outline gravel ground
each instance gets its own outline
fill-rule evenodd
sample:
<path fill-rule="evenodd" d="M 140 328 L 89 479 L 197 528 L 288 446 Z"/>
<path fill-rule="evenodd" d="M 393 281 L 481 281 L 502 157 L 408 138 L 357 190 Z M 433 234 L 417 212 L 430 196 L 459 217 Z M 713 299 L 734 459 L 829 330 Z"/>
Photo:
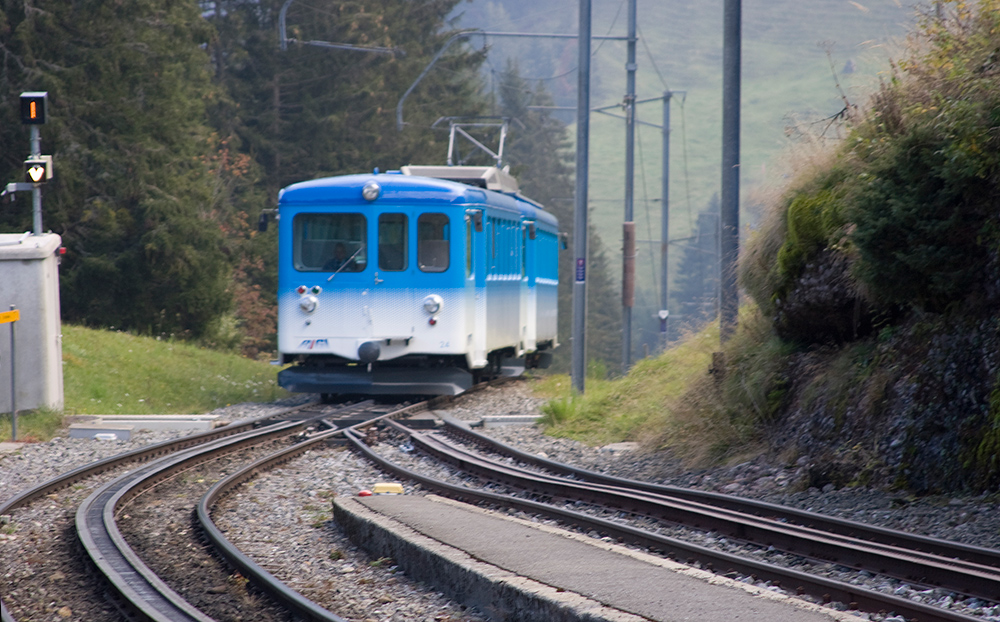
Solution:
<path fill-rule="evenodd" d="M 336 495 L 352 495 L 388 478 L 347 450 L 316 450 L 257 479 L 221 504 L 214 517 L 227 536 L 266 568 L 314 600 L 352 621 L 393 620 L 477 621 L 483 618 L 397 574 L 390 560 L 370 560 L 342 537 L 330 518 L 330 499 Z M 897 494 L 865 489 L 806 489 L 808 464 L 777 467 L 755 461 L 730 467 L 692 472 L 665 455 L 652 455 L 612 448 L 591 448 L 563 439 L 548 438 L 530 426 L 507 426 L 485 430 L 498 439 L 532 453 L 621 476 L 737 494 L 910 531 L 982 545 L 1000 547 L 1000 517 L 994 497 L 963 498 L 939 497 L 915 499 Z M 14 515 L 14 524 L 0 526 L 0 591 L 9 607 L 13 592 L 38 594 L 40 589 L 47 590 L 37 599 L 42 615 L 19 619 L 83 620 L 107 619 L 74 611 L 65 617 L 62 585 L 76 580 L 73 568 L 62 576 L 33 572 L 39 561 L 27 553 L 35 550 L 42 533 L 54 533 L 63 538 L 72 537 L 66 528 L 33 513 L 46 504 L 38 502 Z M 144 444 L 160 440 L 167 435 L 143 433 L 129 442 L 62 439 L 27 446 L 14 454 L 0 455 L 0 502 L 21 490 L 79 465 Z M 469 395 L 448 414 L 472 422 L 486 415 L 537 414 L 541 401 L 531 397 L 524 384 L 514 384 Z M 257 416 L 276 405 L 238 405 L 223 412 L 233 419 Z M 993 620 L 1000 611 L 983 603 L 980 613 Z"/>
<path fill-rule="evenodd" d="M 237 574 L 204 543 L 196 517 L 196 507 L 199 500 L 215 482 L 248 464 L 289 446 L 291 439 L 283 438 L 241 450 L 198 465 L 171 478 L 117 509 L 117 522 L 124 538 L 137 554 L 162 579 L 190 604 L 214 620 L 240 620 L 244 622 L 292 622 L 293 616 L 266 597 L 259 595 Z"/>
<path fill-rule="evenodd" d="M 118 469 L 88 479 L 12 512 L 9 523 L 0 524 L 0 595 L 17 620 L 85 620 L 89 622 L 118 621 L 121 617 L 109 604 L 91 577 L 76 541 L 74 518 L 77 506 L 95 489 L 128 469 Z M 79 466 L 178 436 L 178 432 L 156 432 L 142 431 L 127 441 L 56 438 L 46 443 L 25 444 L 13 453 L 0 454 L 0 504 L 6 501 L 22 490 L 33 487 Z M 246 404 L 221 409 L 215 413 L 228 420 L 253 418 L 277 411 L 280 404 Z"/>

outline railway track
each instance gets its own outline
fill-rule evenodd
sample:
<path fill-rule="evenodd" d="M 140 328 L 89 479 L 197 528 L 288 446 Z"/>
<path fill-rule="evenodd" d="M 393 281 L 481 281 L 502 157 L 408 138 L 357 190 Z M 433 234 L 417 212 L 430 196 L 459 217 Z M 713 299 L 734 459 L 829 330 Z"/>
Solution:
<path fill-rule="evenodd" d="M 979 618 L 781 566 L 734 555 L 566 508 L 567 502 L 591 504 L 622 513 L 715 532 L 737 540 L 779 550 L 824 564 L 833 564 L 898 578 L 906 582 L 951 590 L 962 595 L 996 601 L 1000 593 L 1000 552 L 886 529 L 761 502 L 700 491 L 624 480 L 531 456 L 501 444 L 445 418 L 447 433 L 501 456 L 502 460 L 463 448 L 440 432 L 420 433 L 390 422 L 393 431 L 409 436 L 414 447 L 476 477 L 526 492 L 530 497 L 507 495 L 452 484 L 410 471 L 386 459 L 367 447 L 360 432 L 347 432 L 355 447 L 384 469 L 419 482 L 424 487 L 464 501 L 511 507 L 659 551 L 673 558 L 719 572 L 747 575 L 826 602 L 839 600 L 852 608 L 876 613 L 890 611 L 921 622 L 975 620 Z M 506 457 L 523 463 L 515 467 Z"/>
<path fill-rule="evenodd" d="M 105 579 L 108 593 L 117 607 L 131 619 L 160 620 L 212 620 L 191 606 L 153 573 L 126 542 L 115 519 L 131 501 L 158 484 L 219 456 L 281 438 L 293 438 L 292 452 L 278 452 L 290 457 L 328 439 L 340 428 L 394 412 L 418 409 L 420 405 L 399 409 L 365 402 L 335 409 L 314 404 L 299 406 L 213 430 L 161 443 L 86 465 L 59 476 L 8 500 L 0 506 L 0 516 L 96 475 L 139 465 L 135 469 L 103 484 L 80 505 L 76 513 L 76 528 L 78 537 L 87 556 Z M 7 607 L 0 601 L 0 618 L 5 622 L 16 622 Z M 328 612 L 307 619 L 342 620 Z M 220 551 L 225 558 L 233 558 L 240 554 L 234 549 Z M 246 478 L 270 465 L 257 463 Z M 270 589 L 263 584 L 260 589 L 281 593 L 281 587 Z M 216 546 L 231 547 L 224 539 Z M 280 463 L 280 456 L 271 465 Z"/>
<path fill-rule="evenodd" d="M 196 464 L 249 445 L 259 444 L 276 437 L 285 437 L 302 426 L 300 422 L 283 422 L 214 441 L 161 459 L 109 482 L 90 495 L 79 508 L 76 514 L 77 534 L 88 556 L 107 582 L 114 601 L 119 609 L 131 617 L 145 620 L 179 622 L 209 622 L 211 618 L 190 605 L 160 579 L 135 553 L 122 535 L 116 523 L 116 513 L 143 492 L 177 473 L 191 468 Z"/>
<path fill-rule="evenodd" d="M 190 605 L 154 573 L 126 542 L 116 521 L 130 502 L 156 486 L 217 457 L 284 437 L 294 439 L 292 445 L 256 461 L 218 482 L 197 504 L 196 515 L 202 531 L 221 557 L 229 561 L 236 570 L 236 576 L 248 578 L 259 590 L 268 594 L 297 619 L 343 622 L 340 618 L 291 590 L 233 546 L 211 520 L 211 508 L 235 488 L 260 473 L 290 460 L 310 449 L 331 441 L 348 426 L 378 418 L 403 417 L 434 406 L 451 402 L 454 398 L 442 397 L 411 405 L 377 405 L 369 401 L 337 408 L 314 403 L 288 408 L 213 430 L 155 444 L 79 467 L 25 491 L 0 504 L 0 515 L 4 515 L 77 484 L 94 477 L 134 469 L 103 484 L 80 505 L 75 516 L 77 536 L 91 564 L 103 577 L 110 600 L 130 619 L 175 621 L 212 619 Z M 0 621 L 7 622 L 17 621 L 0 597 Z M 505 378 L 475 387 L 473 391 L 507 382 Z"/>
<path fill-rule="evenodd" d="M 343 620 L 293 591 L 227 541 L 225 531 L 212 522 L 212 508 L 242 483 L 344 433 L 336 427 L 377 417 L 357 428 L 374 425 L 410 436 L 414 447 L 482 478 L 525 491 L 515 496 L 457 486 L 414 473 L 381 458 L 365 445 L 361 431 L 345 432 L 354 446 L 384 469 L 421 483 L 424 487 L 466 501 L 496 505 L 542 515 L 609 537 L 642 545 L 673 558 L 725 574 L 737 573 L 824 601 L 839 601 L 861 610 L 894 613 L 919 622 L 981 620 L 977 618 L 795 570 L 710 549 L 606 518 L 594 517 L 566 506 L 582 503 L 606 507 L 617 513 L 656 518 L 662 522 L 699 524 L 703 529 L 837 564 L 876 571 L 984 598 L 1000 593 L 999 553 L 765 503 L 695 490 L 623 480 L 518 452 L 445 417 L 444 431 L 427 433 L 411 430 L 392 420 L 434 406 L 434 402 L 396 410 L 385 408 L 363 414 L 344 412 L 341 424 L 334 423 L 332 413 L 296 409 L 158 445 L 81 468 L 25 492 L 0 506 L 0 515 L 84 478 L 125 465 L 143 464 L 132 473 L 102 485 L 77 511 L 77 522 L 89 557 L 97 567 L 111 568 L 108 574 L 129 575 L 128 580 L 111 579 L 117 605 L 135 618 L 165 620 L 208 620 L 197 608 L 185 608 L 182 598 L 161 611 L 154 592 L 169 601 L 173 598 L 142 565 L 118 566 L 131 561 L 127 546 L 113 554 L 117 539 L 115 520 L 136 496 L 213 456 L 285 436 L 292 444 L 229 475 L 211 487 L 195 508 L 200 530 L 230 565 L 298 619 L 334 621 Z M 0 614 L 5 622 L 14 620 L 0 601 Z M 143 604 L 130 604 L 130 591 Z"/>

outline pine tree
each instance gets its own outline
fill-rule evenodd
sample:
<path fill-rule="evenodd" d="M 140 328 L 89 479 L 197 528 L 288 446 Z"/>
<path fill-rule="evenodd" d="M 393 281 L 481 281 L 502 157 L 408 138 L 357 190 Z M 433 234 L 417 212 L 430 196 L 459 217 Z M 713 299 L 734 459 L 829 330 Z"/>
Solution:
<path fill-rule="evenodd" d="M 12 0 L 0 1 L 0 121 L 0 175 L 9 180 L 19 176 L 26 138 L 16 110 L 20 90 L 45 90 L 50 94 L 49 121 L 42 129 L 43 151 L 55 155 L 55 178 L 44 189 L 44 224 L 61 235 L 68 251 L 61 269 L 62 316 L 69 321 L 139 330 L 143 332 L 200 335 L 228 308 L 231 299 L 225 283 L 229 265 L 222 251 L 220 229 L 206 209 L 212 190 L 203 162 L 210 143 L 204 120 L 205 105 L 215 97 L 207 72 L 207 58 L 201 47 L 211 34 L 193 3 L 181 0 L 132 0 L 120 4 L 86 0 L 35 6 Z M 2 225 L 9 230 L 26 229 L 31 217 L 21 200 L 15 209 L 3 210 Z"/>
<path fill-rule="evenodd" d="M 543 204 L 559 219 L 560 229 L 572 237 L 574 222 L 574 182 L 570 146 L 566 126 L 551 115 L 548 110 L 529 109 L 529 106 L 551 106 L 553 100 L 541 84 L 532 89 L 521 76 L 516 62 L 508 62 L 499 82 L 499 113 L 515 120 L 510 136 L 508 150 L 511 171 L 517 176 L 522 193 Z M 588 247 L 588 270 L 587 353 L 590 364 L 613 373 L 620 371 L 621 327 L 620 306 L 607 304 L 618 299 L 603 243 L 591 226 Z M 571 244 L 569 249 L 560 252 L 559 279 L 559 340 L 565 346 L 557 352 L 554 368 L 560 371 L 568 371 L 571 351 L 573 281 L 574 277 L 574 255 Z"/>
<path fill-rule="evenodd" d="M 699 214 L 694 236 L 679 243 L 680 253 L 675 288 L 671 293 L 670 302 L 672 307 L 671 316 L 679 318 L 678 322 L 672 322 L 670 334 L 672 339 L 699 328 L 716 317 L 717 311 L 720 270 L 718 244 L 718 235 L 720 204 L 717 194 Z"/>
<path fill-rule="evenodd" d="M 408 0 L 359 0 L 352 2 L 315 1 L 291 4 L 287 14 L 287 36 L 299 42 L 314 41 L 399 49 L 400 55 L 382 54 L 289 43 L 287 51 L 279 51 L 278 20 L 282 0 L 223 0 L 202 4 L 218 34 L 210 49 L 217 81 L 230 96 L 212 115 L 221 135 L 233 135 L 233 144 L 261 164 L 265 176 L 263 183 L 272 198 L 286 184 L 327 175 L 362 172 L 378 166 L 384 170 L 411 163 L 444 163 L 448 137 L 429 128 L 439 116 L 479 114 L 484 110 L 476 70 L 482 57 L 461 46 L 453 46 L 408 98 L 404 112 L 407 125 L 402 132 L 396 129 L 396 106 L 401 96 L 448 39 L 446 17 L 458 0 L 415 2 Z"/>

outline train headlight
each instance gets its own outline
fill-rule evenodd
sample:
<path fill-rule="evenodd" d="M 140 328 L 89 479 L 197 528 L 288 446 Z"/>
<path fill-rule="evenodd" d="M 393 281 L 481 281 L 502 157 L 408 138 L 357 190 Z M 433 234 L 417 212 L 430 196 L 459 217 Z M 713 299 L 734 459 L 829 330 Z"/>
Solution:
<path fill-rule="evenodd" d="M 299 304 L 301 310 L 306 313 L 312 313 L 318 308 L 319 302 L 317 298 L 312 295 L 301 297 Z"/>
<path fill-rule="evenodd" d="M 423 307 L 429 314 L 434 315 L 440 312 L 443 306 L 443 299 L 437 295 L 428 295 L 423 301 Z"/>
<path fill-rule="evenodd" d="M 365 200 L 369 201 L 373 201 L 380 197 L 381 189 L 379 184 L 373 181 L 369 181 L 362 187 L 362 195 Z"/>

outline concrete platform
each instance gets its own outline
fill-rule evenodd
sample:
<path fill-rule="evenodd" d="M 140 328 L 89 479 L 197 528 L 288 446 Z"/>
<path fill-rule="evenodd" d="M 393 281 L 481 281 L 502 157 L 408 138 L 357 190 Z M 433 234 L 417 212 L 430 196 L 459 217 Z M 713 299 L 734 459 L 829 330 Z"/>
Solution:
<path fill-rule="evenodd" d="M 542 417 L 534 415 L 516 415 L 511 414 L 507 415 L 483 416 L 482 421 L 483 427 L 490 428 L 511 425 L 521 425 L 528 426 L 533 425 Z"/>
<path fill-rule="evenodd" d="M 179 431 L 190 430 L 205 431 L 230 423 L 217 415 L 71 415 L 64 418 L 64 422 L 72 428 L 75 425 L 85 425 L 131 426 L 136 430 L 148 430 L 155 431 L 172 430 Z"/>
<path fill-rule="evenodd" d="M 16 442 L 0 442 L 0 454 L 7 453 L 11 453 L 23 447 L 24 443 Z"/>
<path fill-rule="evenodd" d="M 614 622 L 639 622 L 643 620 L 678 622 L 758 621 L 763 622 L 821 622 L 858 620 L 852 616 L 623 547 L 552 527 L 540 525 L 438 497 L 401 495 L 334 499 L 334 516 L 352 540 L 375 557 L 391 557 L 409 576 L 429 584 L 458 601 L 481 610 L 492 619 L 549 622 L 601 621 Z"/>
<path fill-rule="evenodd" d="M 134 426 L 118 424 L 98 423 L 77 423 L 69 425 L 69 438 L 91 438 L 103 440 L 130 440 L 134 430 Z"/>

